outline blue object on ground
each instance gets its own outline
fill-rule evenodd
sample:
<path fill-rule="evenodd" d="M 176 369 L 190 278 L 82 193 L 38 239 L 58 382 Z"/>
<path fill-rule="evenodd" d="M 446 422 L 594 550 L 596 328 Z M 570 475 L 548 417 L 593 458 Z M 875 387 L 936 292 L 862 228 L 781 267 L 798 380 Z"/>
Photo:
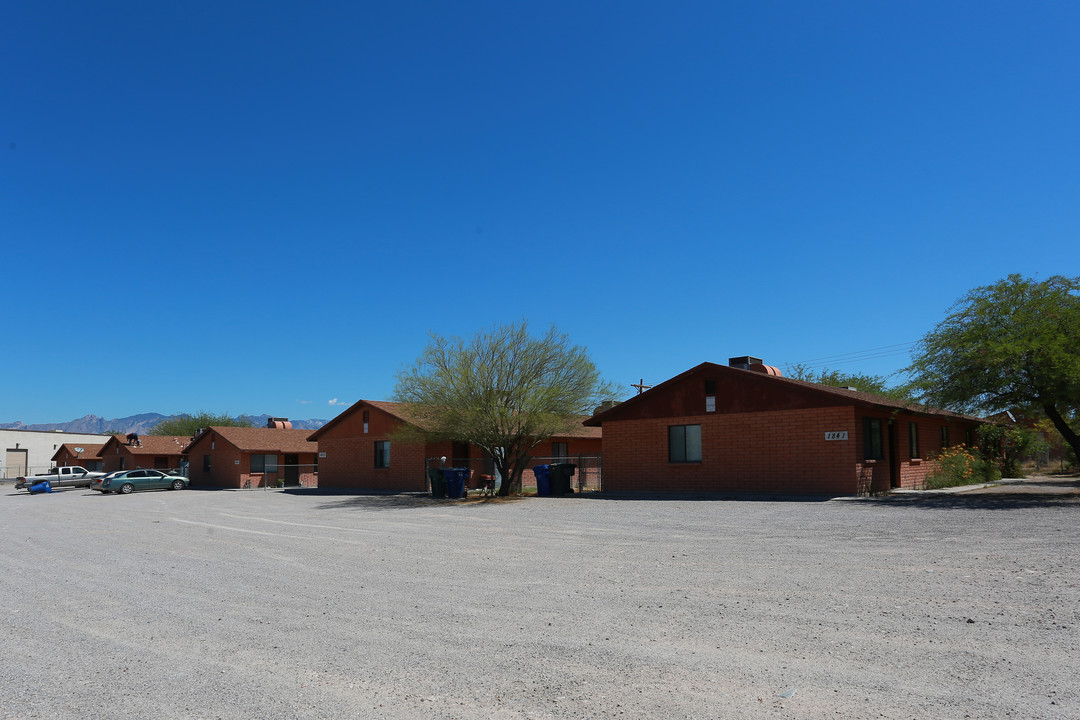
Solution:
<path fill-rule="evenodd" d="M 551 496 L 550 469 L 550 465 L 539 465 L 532 468 L 537 482 L 537 496 Z"/>
<path fill-rule="evenodd" d="M 32 494 L 41 493 L 51 493 L 52 491 L 51 484 L 47 481 L 43 481 L 45 482 L 38 483 L 34 485 L 29 488 L 29 492 Z"/>
<path fill-rule="evenodd" d="M 446 468 L 444 473 L 446 484 L 446 495 L 450 498 L 462 498 L 466 496 L 465 481 L 472 472 L 467 468 Z"/>

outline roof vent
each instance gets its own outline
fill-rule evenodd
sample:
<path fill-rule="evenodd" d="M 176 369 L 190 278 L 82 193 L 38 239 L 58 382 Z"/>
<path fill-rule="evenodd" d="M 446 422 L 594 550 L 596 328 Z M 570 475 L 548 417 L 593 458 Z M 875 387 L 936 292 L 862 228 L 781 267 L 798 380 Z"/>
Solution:
<path fill-rule="evenodd" d="M 750 365 L 755 364 L 763 364 L 763 359 L 750 356 L 742 356 L 740 357 L 735 357 L 729 358 L 729 366 L 732 367 L 742 369 L 750 369 Z"/>
<path fill-rule="evenodd" d="M 782 376 L 781 371 L 777 368 L 772 366 L 764 365 L 762 359 L 751 356 L 729 357 L 729 367 L 748 370 L 778 377 Z"/>
<path fill-rule="evenodd" d="M 611 409 L 616 406 L 620 404 L 620 401 L 610 400 L 605 400 L 600 403 L 593 411 L 594 416 L 601 413 Z"/>

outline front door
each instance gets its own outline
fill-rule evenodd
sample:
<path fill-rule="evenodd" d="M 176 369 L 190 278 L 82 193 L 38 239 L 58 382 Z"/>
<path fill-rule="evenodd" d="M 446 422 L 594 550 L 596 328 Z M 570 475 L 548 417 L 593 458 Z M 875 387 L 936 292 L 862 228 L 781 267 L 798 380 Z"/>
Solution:
<path fill-rule="evenodd" d="M 888 420 L 888 452 L 889 456 L 888 460 L 890 483 L 891 488 L 900 488 L 900 471 L 898 461 L 896 442 L 895 425 L 894 420 Z"/>
<path fill-rule="evenodd" d="M 300 486 L 300 477 L 299 456 L 295 454 L 284 454 L 284 486 Z"/>

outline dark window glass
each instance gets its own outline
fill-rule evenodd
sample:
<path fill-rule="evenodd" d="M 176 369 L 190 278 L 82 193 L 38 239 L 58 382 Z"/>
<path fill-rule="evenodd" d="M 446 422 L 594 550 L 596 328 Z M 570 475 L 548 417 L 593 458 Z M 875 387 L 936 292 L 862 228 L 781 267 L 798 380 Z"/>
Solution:
<path fill-rule="evenodd" d="M 863 418 L 864 459 L 869 460 L 883 459 L 882 447 L 881 420 L 877 418 Z"/>
<path fill-rule="evenodd" d="M 941 445 L 942 449 L 949 447 L 949 428 L 946 426 L 941 426 Z"/>
<path fill-rule="evenodd" d="M 669 426 L 669 462 L 675 463 L 694 462 L 700 462 L 702 457 L 701 448 L 701 425 L 682 425 L 680 426 Z"/>
<path fill-rule="evenodd" d="M 553 459 L 564 460 L 568 457 L 568 443 L 564 442 L 552 442 L 552 450 L 551 454 Z"/>
<path fill-rule="evenodd" d="M 910 458 L 915 459 L 920 458 L 919 446 L 918 425 L 916 422 L 909 422 L 909 442 Z"/>
<path fill-rule="evenodd" d="M 375 462 L 374 464 L 376 468 L 390 468 L 390 441 L 377 441 L 375 444 Z"/>

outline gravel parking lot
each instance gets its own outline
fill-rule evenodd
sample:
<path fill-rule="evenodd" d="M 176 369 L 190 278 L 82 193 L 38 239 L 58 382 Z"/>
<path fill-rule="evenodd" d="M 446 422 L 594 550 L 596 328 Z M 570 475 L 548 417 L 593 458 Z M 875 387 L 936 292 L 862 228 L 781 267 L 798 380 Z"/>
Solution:
<path fill-rule="evenodd" d="M 5 611 L 0 669 L 0 717 L 9 718 L 986 718 L 1080 718 L 1080 503 L 1070 481 L 1055 492 L 1008 491 L 941 496 L 793 501 L 710 499 L 589 499 L 580 497 L 461 503 L 406 496 L 363 496 L 255 491 L 163 491 L 113 497 L 77 490 L 34 496 L 0 485 L 0 522 L 4 543 L 0 592 Z"/>

